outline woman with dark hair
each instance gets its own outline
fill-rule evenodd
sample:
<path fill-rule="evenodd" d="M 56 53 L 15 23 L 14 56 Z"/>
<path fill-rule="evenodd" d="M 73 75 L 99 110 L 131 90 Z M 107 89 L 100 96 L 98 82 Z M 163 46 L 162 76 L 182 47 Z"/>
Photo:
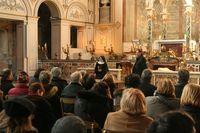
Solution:
<path fill-rule="evenodd" d="M 174 111 L 169 111 L 171 112 L 167 112 L 161 115 L 152 122 L 148 128 L 146 132 L 147 133 L 200 133 L 195 131 L 195 123 L 192 118 L 191 116 L 184 112 Z"/>
<path fill-rule="evenodd" d="M 34 74 L 34 76 L 30 78 L 30 84 L 31 84 L 35 82 L 40 82 L 39 77 L 40 73 L 46 69 L 40 68 L 38 68 Z"/>
<path fill-rule="evenodd" d="M 95 76 L 92 74 L 85 74 L 83 78 L 82 79 L 81 83 L 86 90 L 90 90 L 96 82 L 95 80 Z"/>
<path fill-rule="evenodd" d="M 12 83 L 13 81 L 13 75 L 11 70 L 10 69 L 7 69 L 3 70 L 3 72 L 1 80 L 1 86 L 0 87 L 3 92 L 4 96 L 8 94 L 9 90 L 14 87 Z"/>
<path fill-rule="evenodd" d="M 139 89 L 140 87 L 140 90 L 144 93 L 145 97 L 149 96 L 153 96 L 155 90 L 157 89 L 156 86 L 155 87 L 152 83 L 151 85 L 152 73 L 153 72 L 149 69 L 146 69 L 142 72 L 141 79 L 141 83 Z"/>
<path fill-rule="evenodd" d="M 98 79 L 102 79 L 106 74 L 109 70 L 108 67 L 106 60 L 104 56 L 100 56 L 98 59 L 97 63 L 96 61 L 95 70 L 96 78 Z"/>
<path fill-rule="evenodd" d="M 103 128 L 104 123 L 108 113 L 112 111 L 110 101 L 111 97 L 110 92 L 108 85 L 104 82 L 98 82 L 100 83 L 95 83 L 95 84 L 90 91 L 82 91 L 78 93 L 78 98 L 75 103 L 74 110 L 75 115 L 79 116 L 80 117 L 84 120 L 92 121 L 93 120 L 98 123 L 101 128 Z"/>

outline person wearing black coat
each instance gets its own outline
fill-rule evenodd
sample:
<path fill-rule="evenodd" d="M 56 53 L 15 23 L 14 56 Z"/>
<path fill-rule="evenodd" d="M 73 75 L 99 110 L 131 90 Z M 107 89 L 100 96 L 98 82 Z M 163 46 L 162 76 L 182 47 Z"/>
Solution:
<path fill-rule="evenodd" d="M 151 84 L 152 73 L 150 69 L 146 69 L 142 72 L 141 79 L 141 83 L 139 87 L 142 92 L 144 93 L 145 97 L 149 96 L 153 96 L 154 92 L 157 88 L 157 87 Z"/>
<path fill-rule="evenodd" d="M 51 84 L 58 87 L 58 95 L 60 96 L 64 88 L 68 85 L 67 81 L 61 78 L 61 74 L 62 74 L 61 68 L 57 67 L 53 67 L 51 70 L 52 77 Z"/>
<path fill-rule="evenodd" d="M 108 67 L 106 60 L 104 56 L 100 56 L 98 59 L 97 63 L 96 61 L 95 70 L 95 74 L 97 79 L 102 79 L 106 74 L 109 70 Z"/>
<path fill-rule="evenodd" d="M 61 94 L 61 97 L 68 98 L 76 98 L 76 97 L 78 93 L 79 92 L 83 90 L 85 90 L 81 83 L 82 77 L 81 73 L 78 71 L 75 72 L 70 75 L 71 79 L 71 83 L 67 86 L 64 89 Z M 73 113 L 74 111 L 74 105 L 72 104 L 64 104 L 64 112 L 66 112 Z"/>
<path fill-rule="evenodd" d="M 13 75 L 11 70 L 10 69 L 6 69 L 2 71 L 4 72 L 3 73 L 1 79 L 1 83 L 0 88 L 3 92 L 3 94 L 4 96 L 8 95 L 9 90 L 13 88 L 14 88 L 13 81 Z"/>
<path fill-rule="evenodd" d="M 78 71 L 75 72 L 70 75 L 71 79 L 71 80 L 70 84 L 66 86 L 62 92 L 61 97 L 74 98 L 76 97 L 78 92 L 84 89 L 81 83 L 82 77 L 81 73 Z"/>
<path fill-rule="evenodd" d="M 175 85 L 175 94 L 177 98 L 180 98 L 182 94 L 183 89 L 186 84 L 188 84 L 189 79 L 190 75 L 188 70 L 184 69 L 182 69 L 178 71 L 178 81 Z"/>
<path fill-rule="evenodd" d="M 55 123 L 56 119 L 55 115 L 53 113 L 50 103 L 43 97 L 42 96 L 44 92 L 44 89 L 40 83 L 32 83 L 30 87 L 29 94 L 26 98 L 33 102 L 36 106 L 36 108 L 34 112 L 34 117 L 32 121 L 32 124 L 37 128 L 39 133 L 50 133 L 54 123 Z"/>
<path fill-rule="evenodd" d="M 98 82 L 100 83 L 96 83 L 92 89 L 93 90 L 87 91 L 82 91 L 78 93 L 78 98 L 75 103 L 74 111 L 75 115 L 79 116 L 80 117 L 84 120 L 97 122 L 100 128 L 103 128 L 104 123 L 106 119 L 108 113 L 112 111 L 112 109 L 110 99 L 109 88 L 105 82 Z"/>
<path fill-rule="evenodd" d="M 60 96 L 58 94 L 58 90 L 57 86 L 50 84 L 51 77 L 51 73 L 48 71 L 42 71 L 40 74 L 39 79 L 41 83 L 44 88 L 45 91 L 44 94 L 45 99 L 50 103 L 52 108 L 53 112 L 55 115 L 57 119 L 61 117 L 62 117 L 62 112 L 60 104 Z"/>
<path fill-rule="evenodd" d="M 137 56 L 136 61 L 133 67 L 132 72 L 133 73 L 138 74 L 140 77 L 141 75 L 143 71 L 143 70 L 147 68 L 146 60 L 144 56 L 143 57 L 143 53 L 141 49 L 138 49 L 137 52 Z"/>

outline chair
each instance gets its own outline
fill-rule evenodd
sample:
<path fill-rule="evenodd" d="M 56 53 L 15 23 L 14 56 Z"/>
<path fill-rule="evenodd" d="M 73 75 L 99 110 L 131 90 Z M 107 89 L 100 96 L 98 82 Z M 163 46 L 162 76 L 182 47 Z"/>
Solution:
<path fill-rule="evenodd" d="M 65 111 L 66 107 L 65 109 L 66 106 L 64 105 L 72 106 L 70 107 L 74 106 L 74 104 L 76 100 L 76 98 L 67 98 L 61 97 L 60 100 L 61 108 L 62 112 L 62 116 L 65 116 L 70 114 L 71 113 L 73 112 L 67 112 Z"/>
<path fill-rule="evenodd" d="M 85 123 L 87 128 L 87 132 L 91 133 L 95 133 L 97 131 L 95 130 L 100 130 L 99 127 L 98 123 L 90 121 L 88 121 L 84 120 Z"/>

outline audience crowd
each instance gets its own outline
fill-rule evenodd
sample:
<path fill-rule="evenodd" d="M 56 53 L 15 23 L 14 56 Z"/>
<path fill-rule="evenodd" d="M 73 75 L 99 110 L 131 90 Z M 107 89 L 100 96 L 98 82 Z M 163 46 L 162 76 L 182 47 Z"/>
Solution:
<path fill-rule="evenodd" d="M 143 72 L 138 75 L 134 73 L 125 77 L 123 86 L 116 85 L 116 78 L 111 73 L 107 72 L 102 79 L 96 78 L 96 74 L 88 73 L 85 71 L 77 71 L 71 74 L 69 83 L 64 79 L 62 77 L 62 70 L 58 67 L 53 67 L 51 71 L 39 68 L 32 78 L 25 71 L 20 71 L 17 76 L 16 81 L 11 70 L 7 69 L 3 70 L 1 75 L 0 94 L 0 132 L 5 133 L 102 133 L 180 133 L 200 133 L 200 85 L 189 83 L 190 75 L 188 70 L 183 69 L 178 71 L 178 81 L 175 83 L 166 77 L 160 78 L 154 86 L 151 82 L 152 80 L 152 71 L 149 69 L 144 69 Z"/>

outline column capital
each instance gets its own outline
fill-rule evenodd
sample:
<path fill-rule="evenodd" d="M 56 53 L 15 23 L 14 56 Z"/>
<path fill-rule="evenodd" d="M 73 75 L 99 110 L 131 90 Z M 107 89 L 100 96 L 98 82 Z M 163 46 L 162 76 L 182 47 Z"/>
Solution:
<path fill-rule="evenodd" d="M 27 17 L 25 21 L 24 22 L 25 25 L 31 23 L 38 23 L 39 17 L 31 17 L 33 16 L 29 17 L 31 16 Z"/>

